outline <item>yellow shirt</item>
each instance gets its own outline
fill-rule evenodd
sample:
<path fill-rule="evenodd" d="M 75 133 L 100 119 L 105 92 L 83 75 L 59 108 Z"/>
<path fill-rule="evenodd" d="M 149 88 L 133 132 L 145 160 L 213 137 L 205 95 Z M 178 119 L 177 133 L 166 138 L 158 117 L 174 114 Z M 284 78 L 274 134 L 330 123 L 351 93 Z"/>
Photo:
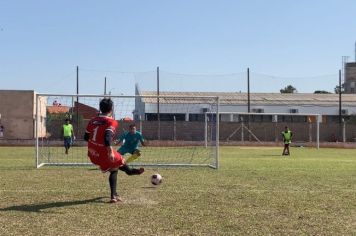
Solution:
<path fill-rule="evenodd" d="M 73 126 L 70 124 L 64 124 L 63 127 L 63 136 L 66 137 L 72 137 L 73 133 Z"/>

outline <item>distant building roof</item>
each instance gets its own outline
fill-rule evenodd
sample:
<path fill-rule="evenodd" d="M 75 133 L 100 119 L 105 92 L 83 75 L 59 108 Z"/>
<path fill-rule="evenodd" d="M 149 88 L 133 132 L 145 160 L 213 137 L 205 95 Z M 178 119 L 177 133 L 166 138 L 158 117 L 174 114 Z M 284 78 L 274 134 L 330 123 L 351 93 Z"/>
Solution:
<path fill-rule="evenodd" d="M 329 106 L 333 106 L 338 105 L 339 101 L 339 94 L 324 94 L 302 93 L 250 93 L 250 99 L 251 105 L 310 105 Z M 164 103 L 169 100 L 169 103 L 186 103 L 193 102 L 188 100 L 180 99 L 176 99 L 179 97 L 188 97 L 199 96 L 206 97 L 204 96 L 220 97 L 220 105 L 232 105 L 247 104 L 247 93 L 231 92 L 160 92 L 160 96 L 168 96 L 173 98 L 161 98 L 159 103 Z M 356 94 L 342 94 L 342 104 L 349 106 L 356 106 Z M 157 95 L 156 91 L 140 91 L 138 95 L 151 96 L 155 96 Z M 141 99 L 146 103 L 157 103 L 157 98 L 146 98 Z M 195 102 L 199 101 L 199 99 L 194 99 Z"/>
<path fill-rule="evenodd" d="M 82 103 L 79 103 L 75 102 L 74 107 L 73 113 L 75 113 L 78 108 L 78 113 L 82 115 L 84 119 L 90 119 L 98 115 L 99 111 L 97 109 L 90 106 L 86 105 Z"/>
<path fill-rule="evenodd" d="M 68 113 L 70 108 L 71 107 L 65 106 L 47 106 L 47 112 L 52 114 L 55 113 Z"/>

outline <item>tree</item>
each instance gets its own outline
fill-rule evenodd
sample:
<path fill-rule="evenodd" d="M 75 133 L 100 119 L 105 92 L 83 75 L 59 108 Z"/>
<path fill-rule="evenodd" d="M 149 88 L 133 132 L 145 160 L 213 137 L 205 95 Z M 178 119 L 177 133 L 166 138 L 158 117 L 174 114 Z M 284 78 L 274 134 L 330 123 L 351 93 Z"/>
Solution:
<path fill-rule="evenodd" d="M 280 91 L 282 93 L 297 93 L 297 89 L 291 85 L 286 86 L 283 90 L 282 88 Z"/>
<path fill-rule="evenodd" d="M 315 93 L 313 94 L 330 94 L 332 93 L 324 90 L 317 90 L 313 92 Z"/>

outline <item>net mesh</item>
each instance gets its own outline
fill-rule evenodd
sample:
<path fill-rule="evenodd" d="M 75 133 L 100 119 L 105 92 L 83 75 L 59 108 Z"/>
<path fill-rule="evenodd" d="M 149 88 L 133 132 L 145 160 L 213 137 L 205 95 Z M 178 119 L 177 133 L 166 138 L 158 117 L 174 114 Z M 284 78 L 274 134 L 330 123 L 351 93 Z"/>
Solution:
<path fill-rule="evenodd" d="M 157 106 L 157 97 L 129 96 L 110 96 L 114 103 L 114 112 L 113 116 L 119 123 L 119 128 L 116 135 L 117 139 L 124 132 L 129 130 L 129 125 L 135 123 L 137 130 L 141 132 L 149 145 L 140 148 L 142 155 L 131 165 L 176 166 L 217 166 L 216 124 L 217 99 L 210 97 L 160 97 Z M 91 165 L 87 156 L 87 144 L 83 139 L 88 122 L 99 113 L 99 102 L 104 96 L 99 96 L 50 95 L 46 94 L 37 96 L 37 143 L 36 147 L 37 153 L 37 166 L 48 165 Z M 68 154 L 66 154 L 62 135 L 62 128 L 66 118 L 70 119 L 76 138 L 73 142 Z M 212 112 L 206 117 L 202 112 L 204 111 Z M 127 153 L 126 158 L 131 155 Z"/>

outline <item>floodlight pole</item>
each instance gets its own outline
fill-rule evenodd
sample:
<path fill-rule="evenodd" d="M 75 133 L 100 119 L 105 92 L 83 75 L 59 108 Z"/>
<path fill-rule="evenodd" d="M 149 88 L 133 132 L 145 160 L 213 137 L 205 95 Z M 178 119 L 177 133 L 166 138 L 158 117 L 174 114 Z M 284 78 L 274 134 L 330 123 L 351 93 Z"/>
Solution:
<path fill-rule="evenodd" d="M 248 109 L 248 113 L 250 113 L 250 77 L 249 68 L 247 68 L 247 96 L 248 94 L 247 100 L 248 104 L 247 102 L 248 107 L 247 107 Z"/>
<path fill-rule="evenodd" d="M 322 120 L 322 119 L 321 115 L 317 115 L 316 119 L 317 133 L 316 141 L 317 145 L 317 149 L 321 148 L 320 147 L 320 140 L 319 142 L 320 136 L 320 123 Z"/>
<path fill-rule="evenodd" d="M 104 95 L 106 95 L 107 83 L 107 79 L 105 76 L 104 81 Z"/>
<path fill-rule="evenodd" d="M 341 70 L 339 70 L 339 92 L 338 90 L 339 96 L 339 123 L 343 122 L 342 121 L 342 110 L 341 95 L 342 91 L 341 90 Z"/>
<path fill-rule="evenodd" d="M 160 93 L 159 82 L 159 67 L 157 67 L 157 113 L 158 129 L 158 140 L 160 140 L 160 135 L 161 137 L 160 130 L 161 132 L 160 125 L 160 101 L 159 97 Z"/>
<path fill-rule="evenodd" d="M 79 96 L 77 96 L 77 100 L 76 113 L 77 127 L 78 132 L 79 130 Z M 77 89 L 76 93 L 77 91 L 77 95 L 79 95 L 79 66 L 77 66 L 76 69 L 76 77 Z M 79 136 L 79 132 L 77 135 Z"/>
<path fill-rule="evenodd" d="M 36 109 L 35 113 L 36 111 L 35 120 L 35 142 L 36 150 L 35 154 L 36 158 L 36 168 L 38 168 L 39 158 L 39 147 L 38 130 L 38 125 L 39 127 L 38 123 L 39 117 L 38 112 L 39 100 L 39 96 L 40 95 L 36 94 L 36 108 L 34 109 Z"/>
<path fill-rule="evenodd" d="M 205 148 L 209 147 L 208 146 L 208 117 L 206 111 L 204 114 L 204 119 L 205 123 L 204 128 L 204 134 Z"/>
<path fill-rule="evenodd" d="M 248 113 L 250 113 L 250 72 L 249 68 L 247 68 L 247 88 L 248 92 L 247 90 L 248 100 Z M 250 114 L 248 116 L 247 127 L 248 125 L 248 130 L 250 130 Z M 251 141 L 251 137 L 249 134 L 249 141 Z"/>
<path fill-rule="evenodd" d="M 79 68 L 77 65 L 76 70 L 76 92 L 77 96 L 79 93 Z M 78 96 L 77 97 L 77 104 L 79 101 L 79 96 Z"/>

